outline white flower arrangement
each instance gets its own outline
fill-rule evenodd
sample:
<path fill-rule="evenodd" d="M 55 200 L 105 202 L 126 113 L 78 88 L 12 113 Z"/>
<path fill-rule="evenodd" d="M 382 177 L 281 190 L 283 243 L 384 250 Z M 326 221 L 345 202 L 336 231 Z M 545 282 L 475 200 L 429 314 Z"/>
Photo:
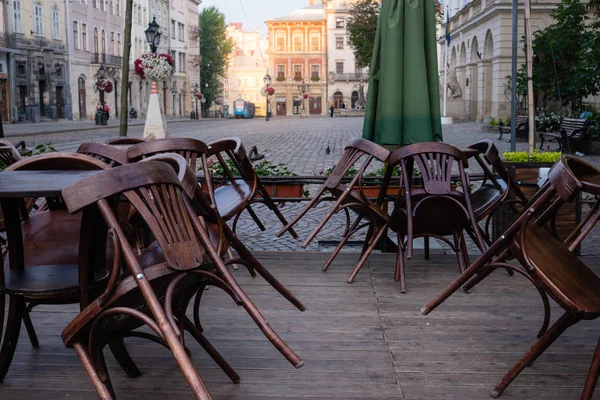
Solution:
<path fill-rule="evenodd" d="M 148 79 L 154 81 L 162 81 L 167 80 L 173 75 L 173 59 L 167 54 L 146 53 L 134 62 L 135 73 L 143 79 Z"/>

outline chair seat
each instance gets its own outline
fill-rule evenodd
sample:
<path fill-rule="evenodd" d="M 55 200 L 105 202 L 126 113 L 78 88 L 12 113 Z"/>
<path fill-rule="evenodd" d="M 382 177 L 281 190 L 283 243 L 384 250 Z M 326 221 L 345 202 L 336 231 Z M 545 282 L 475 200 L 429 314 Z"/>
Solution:
<path fill-rule="evenodd" d="M 52 265 L 46 265 L 27 267 L 22 271 L 15 271 L 11 270 L 5 271 L 5 288 L 0 290 L 10 294 L 24 295 L 26 297 L 41 297 L 59 294 L 64 294 L 73 293 L 78 295 L 80 291 L 78 280 L 79 280 L 78 266 L 75 264 L 56 264 Z M 97 271 L 95 278 L 95 282 L 99 282 L 107 278 L 108 274 L 107 270 Z"/>
<path fill-rule="evenodd" d="M 538 226 L 531 222 L 525 232 L 525 243 L 526 255 L 535 270 L 532 274 L 538 277 L 545 286 L 548 293 L 555 301 L 565 308 L 574 312 L 588 314 L 588 318 L 600 314 L 600 278 L 591 270 L 573 253 L 569 251 L 567 246 L 557 239 L 543 227 Z"/>
<path fill-rule="evenodd" d="M 497 183 L 501 186 L 499 187 L 490 182 L 483 185 L 471 194 L 471 201 L 475 217 L 477 218 L 481 215 L 499 200 L 506 191 L 507 189 L 507 185 L 505 181 L 501 179 L 497 179 Z"/>
<path fill-rule="evenodd" d="M 228 219 L 237 213 L 247 205 L 245 203 L 252 193 L 252 188 L 245 180 L 234 180 L 236 181 L 226 183 L 216 188 L 214 191 L 215 200 L 220 214 L 224 219 Z"/>

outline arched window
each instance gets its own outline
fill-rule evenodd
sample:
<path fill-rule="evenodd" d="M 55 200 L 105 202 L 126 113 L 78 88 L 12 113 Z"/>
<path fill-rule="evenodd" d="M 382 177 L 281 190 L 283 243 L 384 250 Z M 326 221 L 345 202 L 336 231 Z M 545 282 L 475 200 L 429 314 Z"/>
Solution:
<path fill-rule="evenodd" d="M 104 30 L 102 30 L 101 35 L 101 45 L 102 53 L 105 54 L 106 54 L 106 35 Z"/>
<path fill-rule="evenodd" d="M 99 43 L 98 32 L 97 28 L 94 28 L 94 53 L 99 53 Z"/>
<path fill-rule="evenodd" d="M 115 34 L 116 33 L 112 32 L 110 34 L 110 41 L 111 39 L 110 46 L 110 54 L 115 55 Z"/>

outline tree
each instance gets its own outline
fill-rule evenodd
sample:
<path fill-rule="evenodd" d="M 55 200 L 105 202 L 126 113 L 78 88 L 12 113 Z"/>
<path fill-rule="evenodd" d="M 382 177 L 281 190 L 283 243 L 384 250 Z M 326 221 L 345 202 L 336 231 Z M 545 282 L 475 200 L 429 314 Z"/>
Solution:
<path fill-rule="evenodd" d="M 588 14 L 585 6 L 578 0 L 563 0 L 551 13 L 555 23 L 543 30 L 536 32 L 533 39 L 533 51 L 535 55 L 533 66 L 533 78 L 535 94 L 546 99 L 562 101 L 562 105 L 569 105 L 572 111 L 580 111 L 582 99 L 588 96 L 597 94 L 599 87 L 597 67 L 600 54 L 596 47 L 598 35 L 597 30 L 587 24 Z M 519 71 L 519 81 L 518 92 L 523 93 L 526 82 L 525 65 Z"/>
<path fill-rule="evenodd" d="M 126 0 L 126 11 L 125 22 L 126 24 L 124 34 L 124 51 L 122 65 L 121 94 L 121 106 L 120 123 L 119 136 L 127 136 L 128 122 L 128 99 L 127 101 L 129 86 L 129 65 L 130 57 L 131 39 L 132 17 L 133 0 Z"/>
<path fill-rule="evenodd" d="M 353 49 L 357 67 L 363 68 L 370 65 L 376 35 L 378 18 L 381 6 L 380 0 L 358 0 L 349 12 L 350 15 L 347 21 L 348 43 Z"/>
<path fill-rule="evenodd" d="M 231 38 L 227 38 L 225 17 L 223 13 L 219 12 L 217 7 L 212 6 L 208 8 L 203 9 L 199 16 L 200 56 L 200 76 L 202 88 L 200 90 L 203 96 L 206 101 L 203 106 L 204 110 L 209 109 L 214 101 L 219 95 L 221 89 L 219 81 L 225 76 L 229 57 L 232 53 L 234 45 Z"/>

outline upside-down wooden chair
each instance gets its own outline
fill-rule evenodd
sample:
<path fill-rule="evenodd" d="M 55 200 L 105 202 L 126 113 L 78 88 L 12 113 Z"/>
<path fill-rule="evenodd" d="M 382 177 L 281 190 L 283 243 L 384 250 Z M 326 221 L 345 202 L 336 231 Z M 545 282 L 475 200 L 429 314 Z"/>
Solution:
<path fill-rule="evenodd" d="M 79 147 L 76 152 L 80 154 L 84 154 L 104 162 L 111 167 L 123 165 L 129 163 L 127 152 L 113 146 L 107 144 L 94 142 L 90 142 L 86 143 L 82 143 Z"/>
<path fill-rule="evenodd" d="M 468 164 L 465 154 L 455 147 L 444 143 L 426 142 L 405 146 L 391 153 L 389 159 L 389 169 L 399 165 L 401 172 L 401 185 L 402 189 L 395 202 L 393 211 L 390 217 L 389 228 L 396 233 L 398 240 L 395 280 L 400 281 L 401 293 L 406 292 L 404 258 L 412 259 L 413 247 L 413 240 L 418 237 L 434 237 L 447 243 L 456 253 L 460 273 L 470 264 L 468 252 L 464 238 L 464 231 L 471 229 L 477 245 L 482 249 L 487 248 L 477 224 L 470 198 L 470 183 L 465 171 Z M 452 174 L 454 166 L 458 171 L 461 190 L 454 188 Z M 422 182 L 421 186 L 415 186 L 413 166 L 419 171 Z M 444 236 L 453 236 L 453 241 L 448 240 Z"/>
<path fill-rule="evenodd" d="M 251 207 L 252 203 L 261 202 L 274 212 L 283 225 L 287 226 L 288 222 L 272 199 L 256 173 L 240 139 L 233 137 L 212 142 L 208 144 L 210 154 L 214 156 L 223 169 L 223 175 L 219 181 L 215 181 L 213 185 L 217 186 L 214 191 L 215 203 L 222 217 L 227 221 L 233 219 L 232 232 L 236 231 L 238 219 L 243 211 L 246 209 L 261 231 L 266 229 Z M 227 164 L 226 159 L 230 160 L 238 171 L 232 171 Z M 290 233 L 294 238 L 298 237 L 294 229 L 289 229 Z M 212 175 L 205 174 L 207 182 L 212 181 L 208 177 Z M 236 172 L 241 179 L 236 179 Z"/>
<path fill-rule="evenodd" d="M 349 284 L 353 282 L 357 274 L 379 241 L 386 232 L 389 221 L 387 211 L 380 206 L 384 197 L 391 175 L 392 169 L 388 169 L 377 202 L 370 200 L 363 191 L 362 179 L 367 169 L 373 160 L 384 162 L 388 159 L 389 151 L 375 143 L 362 139 L 358 139 L 346 147 L 339 161 L 315 196 L 293 220 L 277 233 L 278 237 L 288 230 L 321 201 L 321 197 L 327 191 L 336 198 L 334 205 L 301 246 L 307 247 L 323 228 L 333 215 L 344 210 L 346 218 L 346 226 L 341 240 L 332 254 L 322 269 L 326 271 L 340 251 L 353 234 L 368 226 L 368 232 L 359 261 L 354 270 L 348 279 Z M 348 184 L 342 182 L 351 168 L 357 168 L 357 173 Z M 357 214 L 356 220 L 351 224 L 349 209 Z"/>
<path fill-rule="evenodd" d="M 21 159 L 21 157 L 17 149 L 9 142 L 4 140 L 0 140 L 0 162 L 3 166 L 5 168 L 10 166 Z M 0 208 L 0 231 L 5 231 L 4 217 Z M 34 203 L 33 201 L 29 201 L 26 208 L 30 210 L 33 207 Z M 6 243 L 3 237 L 0 236 L 0 245 L 5 245 Z"/>
<path fill-rule="evenodd" d="M 545 295 L 549 295 L 565 312 L 547 329 L 543 328 L 536 342 L 504 377 L 491 393 L 493 397 L 498 397 L 520 373 L 526 367 L 531 365 L 567 328 L 582 320 L 591 320 L 600 316 L 600 278 L 581 261 L 573 252 L 573 243 L 569 246 L 556 237 L 548 223 L 565 203 L 572 201 L 579 192 L 600 195 L 600 170 L 576 157 L 564 156 L 550 170 L 547 183 L 541 188 L 528 205 L 526 210 L 516 220 L 473 264 L 441 293 L 421 310 L 426 315 L 438 306 L 461 286 L 476 274 L 489 269 L 510 268 L 524 276 L 534 284 L 542 296 L 545 312 L 545 323 L 548 319 L 550 312 Z M 596 351 L 582 398 L 590 400 L 598 375 L 599 351 Z M 496 261 L 496 254 L 506 247 L 519 262 L 521 266 Z"/>
<path fill-rule="evenodd" d="M 147 140 L 143 138 L 124 136 L 122 137 L 118 137 L 109 139 L 104 142 L 105 144 L 114 145 L 112 146 L 123 145 L 132 145 L 145 142 Z"/>
<path fill-rule="evenodd" d="M 3 275 L 3 284 L 0 290 L 2 301 L 5 293 L 9 298 L 9 308 L 5 333 L 0 352 L 0 383 L 4 379 L 12 361 L 22 321 L 24 323 L 33 347 L 37 348 L 39 344 L 30 316 L 32 308 L 41 304 L 70 304 L 80 302 L 80 297 L 83 291 L 80 285 L 78 263 L 82 219 L 80 215 L 72 215 L 66 211 L 62 198 L 46 199 L 48 207 L 46 211 L 29 215 L 29 210 L 21 210 L 21 217 L 23 221 L 21 225 L 24 253 L 24 271 L 13 271 L 8 264 L 6 269 L 0 271 Z M 65 153 L 46 153 L 40 155 L 24 159 L 8 167 L 5 171 L 38 170 L 100 170 L 109 168 L 105 163 L 81 154 Z M 91 284 L 103 282 L 107 276 L 106 270 L 98 268 Z M 0 307 L 0 323 L 4 307 Z M 118 343 L 113 346 L 119 352 Z M 106 253 L 110 256 L 111 246 Z"/>
<path fill-rule="evenodd" d="M 236 302 L 245 308 L 276 348 L 296 367 L 302 366 L 302 361 L 275 333 L 236 282 L 211 243 L 206 223 L 195 216 L 197 212 L 186 195 L 172 167 L 163 162 L 145 162 L 122 166 L 82 180 L 64 189 L 63 196 L 70 212 L 76 212 L 93 205 L 98 207 L 108 227 L 116 250 L 108 284 L 104 292 L 64 329 L 62 337 L 66 345 L 75 349 L 101 398 L 114 398 L 114 392 L 103 360 L 102 349 L 112 337 L 141 336 L 164 345 L 172 352 L 196 398 L 201 399 L 212 399 L 185 350 L 183 332 L 189 329 L 200 342 L 197 330 L 185 315 L 188 303 L 199 288 L 209 282 L 225 290 Z M 150 227 L 162 251 L 164 261 L 155 263 L 152 257 L 136 257 L 127 240 L 111 206 L 117 196 L 125 196 Z M 144 325 L 148 326 L 154 333 L 137 332 L 133 330 Z M 124 260 L 125 269 L 122 273 L 117 258 Z M 229 374 L 233 381 L 237 375 Z M 211 207 L 209 201 L 204 206 Z M 211 355 L 218 356 L 216 350 Z"/>

